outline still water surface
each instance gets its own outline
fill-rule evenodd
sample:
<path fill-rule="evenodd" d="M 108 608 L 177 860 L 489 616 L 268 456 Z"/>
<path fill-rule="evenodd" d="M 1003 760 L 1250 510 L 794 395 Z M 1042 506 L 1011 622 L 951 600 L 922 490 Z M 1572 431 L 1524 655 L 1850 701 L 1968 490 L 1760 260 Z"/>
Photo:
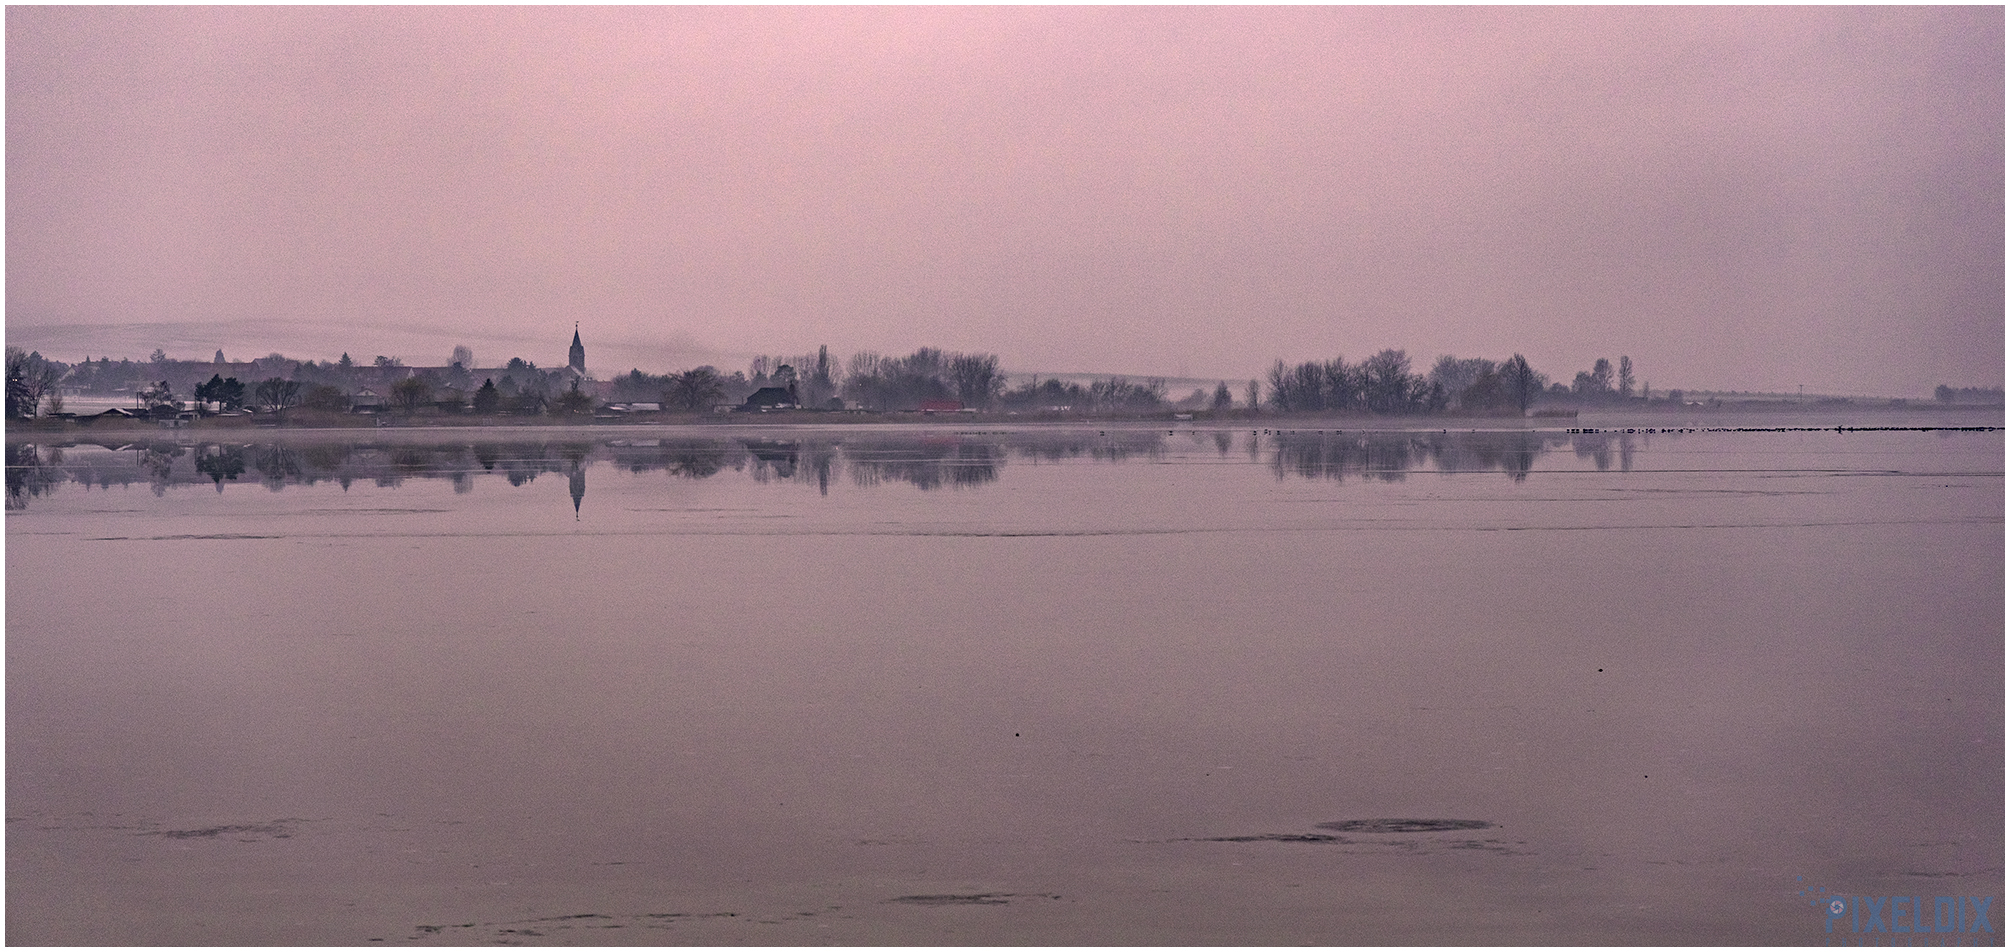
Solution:
<path fill-rule="evenodd" d="M 1825 938 L 1808 894 L 2003 896 L 2003 444 L 2002 432 L 1524 433 L 706 428 L 565 435 L 531 431 L 55 446 L 9 442 L 7 541 L 7 941 L 17 944 L 188 943 L 1808 943 Z"/>

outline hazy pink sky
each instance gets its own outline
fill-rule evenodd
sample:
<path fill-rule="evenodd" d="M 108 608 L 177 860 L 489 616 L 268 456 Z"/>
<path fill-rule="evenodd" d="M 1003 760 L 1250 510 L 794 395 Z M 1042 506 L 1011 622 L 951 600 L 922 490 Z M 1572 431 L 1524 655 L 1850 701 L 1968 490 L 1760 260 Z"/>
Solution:
<path fill-rule="evenodd" d="M 307 358 L 382 351 L 373 334 L 438 335 L 440 361 L 455 338 L 549 341 L 526 358 L 555 365 L 579 320 L 599 375 L 715 362 L 734 369 L 752 352 L 944 349 L 995 351 L 1008 369 L 1252 378 L 1270 363 L 1405 348 L 1422 367 L 1440 353 L 1501 358 L 1518 350 L 1555 378 L 1626 353 L 1654 385 L 1926 394 L 1936 383 L 2000 385 L 2004 370 L 2004 10 L 1999 7 L 1873 8 L 475 8 L 11 7 L 7 9 L 7 338 L 23 343 L 85 325 L 159 324 L 242 351 L 262 326 L 318 343 Z"/>

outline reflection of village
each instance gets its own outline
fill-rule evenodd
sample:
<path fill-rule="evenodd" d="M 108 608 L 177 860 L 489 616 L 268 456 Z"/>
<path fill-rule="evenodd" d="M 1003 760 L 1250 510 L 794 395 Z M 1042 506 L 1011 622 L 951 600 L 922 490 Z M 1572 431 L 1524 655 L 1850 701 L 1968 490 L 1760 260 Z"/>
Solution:
<path fill-rule="evenodd" d="M 272 490 L 325 483 L 395 487 L 409 479 L 450 480 L 456 493 L 472 491 L 476 478 L 497 476 L 518 487 L 547 475 L 563 475 L 576 508 L 584 498 L 588 469 L 596 463 L 638 474 L 660 472 L 674 478 L 707 479 L 732 471 L 760 483 L 796 483 L 828 495 L 833 483 L 847 480 L 858 488 L 900 483 L 923 490 L 978 487 L 996 480 L 1009 459 L 1037 465 L 1079 459 L 1114 463 L 1196 450 L 1268 464 L 1278 478 L 1402 480 L 1411 472 L 1499 472 L 1521 481 L 1543 454 L 1567 446 L 1599 470 L 1631 470 L 1637 438 L 1631 434 L 1510 431 L 1442 432 L 1109 429 L 1096 431 L 965 433 L 891 436 L 870 434 L 441 442 L 320 439 L 232 442 L 158 440 L 132 443 L 7 444 L 7 506 L 12 510 L 67 483 L 98 488 L 148 485 L 159 495 L 176 486 L 258 485 Z"/>

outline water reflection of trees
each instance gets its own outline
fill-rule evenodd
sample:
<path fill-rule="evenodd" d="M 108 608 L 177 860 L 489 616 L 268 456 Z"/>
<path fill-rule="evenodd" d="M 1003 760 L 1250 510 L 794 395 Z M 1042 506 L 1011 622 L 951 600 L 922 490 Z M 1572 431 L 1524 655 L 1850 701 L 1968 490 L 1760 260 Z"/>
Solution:
<path fill-rule="evenodd" d="M 751 476 L 758 482 L 764 483 L 779 479 L 785 481 L 792 480 L 795 476 L 801 445 L 800 441 L 742 440 L 742 445 L 751 463 Z"/>
<path fill-rule="evenodd" d="M 661 467 L 673 476 L 692 479 L 705 479 L 716 475 L 729 468 L 737 470 L 745 468 L 744 457 L 731 445 L 714 441 L 694 440 L 663 440 L 655 456 L 658 465 L 652 466 L 638 460 L 630 465 L 633 472 L 644 472 Z"/>
<path fill-rule="evenodd" d="M 995 481 L 1006 460 L 1004 449 L 998 442 L 983 438 L 950 438 L 937 437 L 919 440 L 879 439 L 849 442 L 845 447 L 845 460 L 855 484 L 864 487 L 877 486 L 890 481 L 907 483 L 925 491 L 946 487 L 959 489 L 979 486 Z"/>
<path fill-rule="evenodd" d="M 187 453 L 187 448 L 171 442 L 160 441 L 147 443 L 139 447 L 138 464 L 155 494 L 162 495 L 173 482 L 173 463 Z"/>
<path fill-rule="evenodd" d="M 28 444 L 9 444 L 10 499 L 15 506 L 66 481 L 98 486 L 149 484 L 157 493 L 177 484 L 211 485 L 220 492 L 226 483 L 255 482 L 273 490 L 333 480 L 346 487 L 360 480 L 390 489 L 412 479 L 446 479 L 459 491 L 469 491 L 477 475 L 501 475 L 511 486 L 524 486 L 547 473 L 563 473 L 573 492 L 594 464 L 604 464 L 636 474 L 660 472 L 677 479 L 709 479 L 728 472 L 743 473 L 756 481 L 803 484 L 825 492 L 848 471 L 857 484 L 905 483 L 923 489 L 973 486 L 995 481 L 1008 453 L 999 442 L 980 439 L 847 439 L 839 437 L 713 439 L 690 437 L 655 440 L 586 440 L 455 443 L 270 441 L 257 443 L 165 442 L 126 445 L 74 444 L 87 450 L 56 468 L 45 462 L 52 449 Z M 1065 452 L 1085 451 L 1089 444 L 1068 443 Z"/>
<path fill-rule="evenodd" d="M 290 483 L 300 481 L 305 471 L 302 455 L 297 449 L 281 444 L 266 444 L 253 448 L 251 466 L 259 475 L 261 484 L 272 490 L 280 490 Z"/>
<path fill-rule="evenodd" d="M 62 468 L 63 454 L 60 448 L 23 444 L 8 443 L 5 452 L 6 492 L 6 510 L 24 509 L 29 499 L 52 492 L 54 488 L 70 478 Z"/>
<path fill-rule="evenodd" d="M 1330 432 L 1186 431 L 1181 439 L 1168 429 L 944 434 L 843 433 L 607 440 L 576 439 L 427 443 L 412 441 L 272 440 L 261 442 L 154 441 L 125 445 L 74 443 L 70 454 L 46 445 L 8 444 L 8 507 L 17 509 L 66 481 L 98 486 L 145 484 L 158 494 L 171 486 L 254 482 L 272 490 L 333 480 L 345 488 L 358 480 L 392 488 L 412 479 L 446 479 L 459 493 L 472 490 L 477 476 L 500 476 L 512 486 L 523 486 L 548 473 L 560 473 L 576 495 L 595 464 L 639 474 L 661 473 L 675 479 L 710 480 L 730 471 L 762 483 L 799 484 L 827 494 L 843 478 L 858 486 L 906 485 L 925 491 L 979 487 L 995 482 L 1011 460 L 1037 465 L 1080 460 L 1108 463 L 1160 460 L 1175 448 L 1224 458 L 1240 448 L 1253 463 L 1266 461 L 1278 478 L 1401 480 L 1409 471 L 1500 472 L 1522 480 L 1544 453 L 1566 446 L 1601 470 L 1610 466 L 1615 448 L 1622 470 L 1632 466 L 1633 443 L 1623 435 L 1514 432 Z"/>
<path fill-rule="evenodd" d="M 1079 433 L 1028 434 L 1006 443 L 1012 453 L 1026 459 L 1041 462 L 1053 462 L 1081 458 L 1105 462 L 1123 462 L 1133 459 L 1159 459 L 1167 453 L 1165 434 L 1159 431 L 1120 430 L 1116 431 L 1099 431 L 1093 434 Z"/>
<path fill-rule="evenodd" d="M 1517 481 L 1525 479 L 1539 456 L 1568 439 L 1562 435 L 1531 432 L 1469 432 L 1465 433 L 1387 432 L 1344 433 L 1338 432 L 1276 433 L 1273 470 L 1280 479 L 1286 475 L 1343 480 L 1351 475 L 1386 482 L 1402 481 L 1411 470 L 1428 468 L 1440 472 L 1504 472 Z"/>
<path fill-rule="evenodd" d="M 241 446 L 208 445 L 196 447 L 194 457 L 194 465 L 197 473 L 212 480 L 218 492 L 222 492 L 224 482 L 238 480 L 247 470 L 246 448 Z"/>
<path fill-rule="evenodd" d="M 1621 472 L 1631 472 L 1633 468 L 1633 457 L 1636 449 L 1634 435 L 1624 433 L 1601 433 L 1577 433 L 1570 437 L 1571 447 L 1576 457 L 1590 461 L 1598 471 L 1605 472 L 1611 470 L 1613 450 L 1618 450 Z"/>

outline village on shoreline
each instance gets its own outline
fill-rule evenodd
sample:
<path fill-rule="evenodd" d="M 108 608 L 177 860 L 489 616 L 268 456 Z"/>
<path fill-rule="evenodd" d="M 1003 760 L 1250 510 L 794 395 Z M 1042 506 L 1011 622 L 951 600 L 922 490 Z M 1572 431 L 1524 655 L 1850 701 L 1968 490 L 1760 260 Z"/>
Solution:
<path fill-rule="evenodd" d="M 470 349 L 460 345 L 441 366 L 409 366 L 397 357 L 298 362 L 276 353 L 250 361 L 171 359 L 158 348 L 148 361 L 102 357 L 71 365 L 7 347 L 8 432 L 317 429 L 763 424 L 1032 423 L 1354 423 L 1374 426 L 1461 423 L 1506 427 L 1569 425 L 1581 412 L 1661 415 L 1680 412 L 1933 411 L 2003 407 L 2003 389 L 1938 387 L 1933 401 L 1768 395 L 1686 395 L 1636 382 L 1632 359 L 1600 359 L 1567 384 L 1549 379 L 1517 354 L 1504 361 L 1441 355 L 1427 373 L 1414 371 L 1405 351 L 1386 349 L 1353 363 L 1341 360 L 1275 363 L 1263 380 L 1227 381 L 1174 398 L 1166 379 L 1061 375 L 1025 378 L 1014 388 L 993 354 L 968 354 L 923 348 L 900 358 L 860 352 L 839 364 L 825 347 L 810 355 L 756 357 L 745 372 L 724 373 L 709 365 L 657 376 L 635 369 L 607 380 L 588 374 L 585 345 L 576 327 L 564 367 L 549 370 L 517 356 L 494 368 L 478 366 Z"/>

